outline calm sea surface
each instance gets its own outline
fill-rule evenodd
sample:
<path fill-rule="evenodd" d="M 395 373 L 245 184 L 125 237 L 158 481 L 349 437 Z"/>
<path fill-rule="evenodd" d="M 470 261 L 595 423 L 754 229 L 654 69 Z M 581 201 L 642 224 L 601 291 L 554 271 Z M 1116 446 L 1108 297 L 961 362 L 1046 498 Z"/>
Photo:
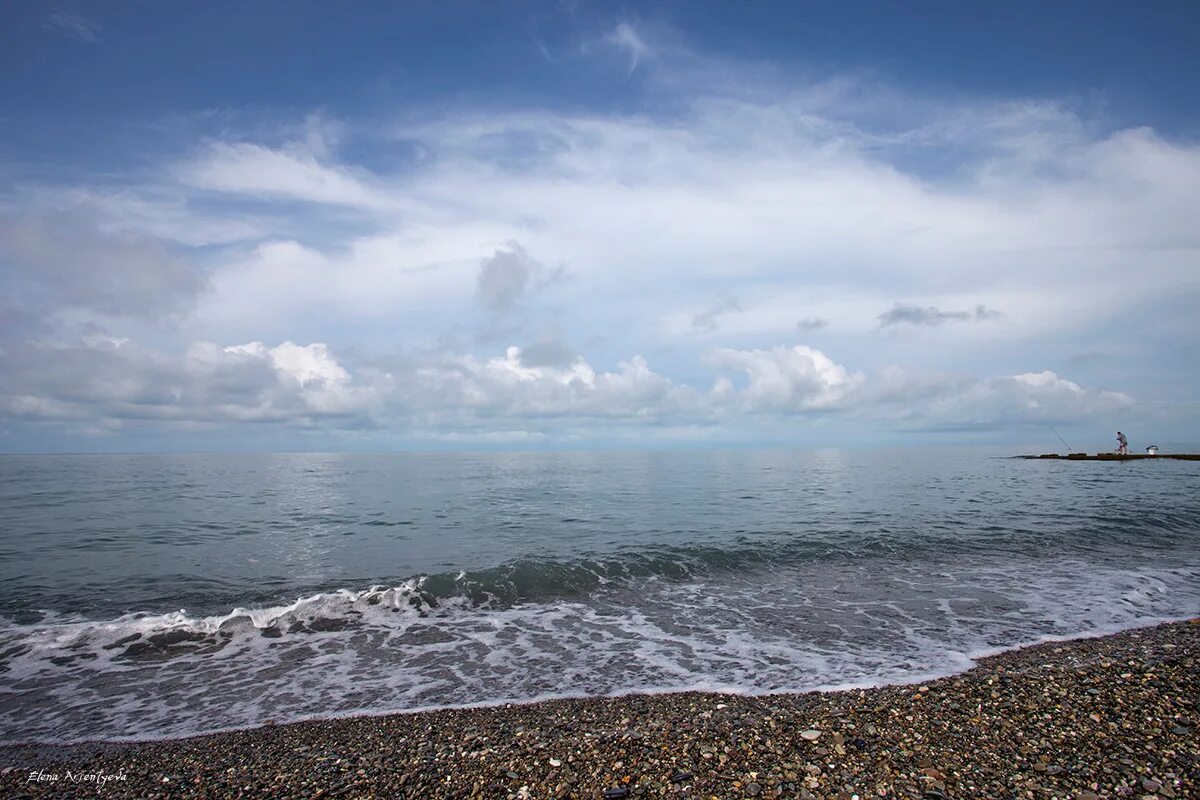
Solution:
<path fill-rule="evenodd" d="M 916 680 L 965 668 L 973 655 L 1050 637 L 1102 632 L 1200 613 L 1200 462 L 1087 463 L 1019 461 L 972 449 L 878 451 L 630 453 L 582 453 L 13 456 L 0 457 L 0 742 L 170 736 L 307 717 L 580 695 L 697 688 L 759 692 Z"/>

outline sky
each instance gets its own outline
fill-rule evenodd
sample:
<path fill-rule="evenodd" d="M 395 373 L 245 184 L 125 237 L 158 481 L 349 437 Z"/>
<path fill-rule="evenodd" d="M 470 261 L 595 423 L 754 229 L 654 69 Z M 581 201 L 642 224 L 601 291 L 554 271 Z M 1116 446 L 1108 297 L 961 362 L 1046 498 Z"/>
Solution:
<path fill-rule="evenodd" d="M 287 3 L 15 2 L 0 5 L 0 452 L 253 451 L 1010 443 L 1109 450 L 1120 427 L 1133 446 L 1200 441 L 1200 11 L 1196 2 L 639 3 L 537 2 Z"/>

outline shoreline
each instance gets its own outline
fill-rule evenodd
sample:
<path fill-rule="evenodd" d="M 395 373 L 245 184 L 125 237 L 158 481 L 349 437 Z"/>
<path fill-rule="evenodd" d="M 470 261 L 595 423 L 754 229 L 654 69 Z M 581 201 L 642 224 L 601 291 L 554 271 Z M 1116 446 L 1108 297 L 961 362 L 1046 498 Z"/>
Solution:
<path fill-rule="evenodd" d="M 633 689 L 597 695 L 567 693 L 549 694 L 527 698 L 510 698 L 459 704 L 421 706 L 407 709 L 355 710 L 326 715 L 315 714 L 232 727 L 211 729 L 165 736 L 138 736 L 118 739 L 32 740 L 25 742 L 0 742 L 0 769 L 5 765 L 3 759 L 6 752 L 31 747 L 60 749 L 162 744 L 292 725 L 455 711 L 472 711 L 570 701 L 597 700 L 618 700 L 631 697 L 651 697 L 690 694 L 732 697 L 760 698 L 865 691 L 894 687 L 916 686 L 963 675 L 990 659 L 1048 644 L 1072 643 L 1083 640 L 1101 639 L 1133 631 L 1187 622 L 1200 623 L 1200 617 L 1185 615 L 1177 617 L 1152 618 L 1135 625 L 1105 628 L 1080 633 L 1044 636 L 1010 645 L 960 653 L 965 663 L 961 668 L 917 673 L 910 679 L 891 681 L 873 681 L 820 684 L 808 688 L 769 690 L 749 690 L 687 686 L 658 689 Z"/>
<path fill-rule="evenodd" d="M 105 797 L 368 797 L 605 797 L 657 796 L 849 798 L 853 797 L 1187 797 L 1200 795 L 1200 749 L 1195 741 L 1200 712 L 1200 620 L 1192 619 L 1091 637 L 1048 641 L 981 657 L 969 670 L 922 682 L 804 693 L 746 694 L 690 692 L 563 699 L 317 719 L 164 740 L 0 746 L 0 794 L 4 796 L 77 797 L 86 792 Z"/>

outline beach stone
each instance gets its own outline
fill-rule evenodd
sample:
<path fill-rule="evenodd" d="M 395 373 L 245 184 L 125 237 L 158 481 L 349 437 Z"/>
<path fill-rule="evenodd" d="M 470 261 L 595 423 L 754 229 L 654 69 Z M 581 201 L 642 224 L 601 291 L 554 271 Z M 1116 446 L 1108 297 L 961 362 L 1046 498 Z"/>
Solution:
<path fill-rule="evenodd" d="M 127 772 L 130 781 L 106 786 L 104 797 L 166 797 L 188 800 L 266 796 L 282 800 L 334 796 L 358 797 L 583 798 L 606 800 L 664 797 L 830 800 L 843 797 L 879 800 L 1083 800 L 1153 798 L 1164 800 L 1196 796 L 1194 770 L 1200 759 L 1200 743 L 1175 728 L 1189 730 L 1198 711 L 1195 684 L 1200 654 L 1200 624 L 1194 623 L 1003 654 L 954 680 L 938 683 L 924 700 L 913 702 L 914 687 L 889 687 L 845 694 L 740 698 L 709 718 L 701 715 L 719 698 L 695 694 L 562 701 L 471 710 L 446 710 L 372 719 L 312 721 L 202 737 L 192 741 L 72 746 L 53 758 Z M 5 773 L 2 767 L 45 757 L 36 748 L 0 748 L 0 797 L 35 796 L 44 800 L 77 800 L 80 787 L 62 782 L 29 785 L 25 768 Z M 618 722 L 638 719 L 641 741 Z M 1088 722 L 1088 712 L 1103 714 L 1103 724 Z M 1086 687 L 1111 686 L 1096 697 Z M 31 764 L 54 771 L 54 760 Z M 1167 654 L 1163 642 L 1178 646 Z"/>
<path fill-rule="evenodd" d="M 801 738 L 807 741 L 813 742 L 817 740 L 821 737 L 822 732 L 816 729 L 807 729 L 801 733 Z"/>

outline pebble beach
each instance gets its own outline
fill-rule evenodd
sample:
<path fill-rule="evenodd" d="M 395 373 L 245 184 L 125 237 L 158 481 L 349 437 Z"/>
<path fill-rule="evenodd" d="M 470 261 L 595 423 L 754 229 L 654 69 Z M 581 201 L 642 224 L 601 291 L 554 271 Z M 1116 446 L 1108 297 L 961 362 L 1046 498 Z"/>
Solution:
<path fill-rule="evenodd" d="M 517 705 L 311 721 L 157 742 L 0 748 L 0 797 L 356 798 L 507 798 L 742 797 L 857 798 L 1142 798 L 1200 798 L 1200 619 L 1092 638 L 1042 644 L 985 658 L 967 672 L 921 684 L 840 691 L 755 696 L 691 693 L 563 700 Z"/>

